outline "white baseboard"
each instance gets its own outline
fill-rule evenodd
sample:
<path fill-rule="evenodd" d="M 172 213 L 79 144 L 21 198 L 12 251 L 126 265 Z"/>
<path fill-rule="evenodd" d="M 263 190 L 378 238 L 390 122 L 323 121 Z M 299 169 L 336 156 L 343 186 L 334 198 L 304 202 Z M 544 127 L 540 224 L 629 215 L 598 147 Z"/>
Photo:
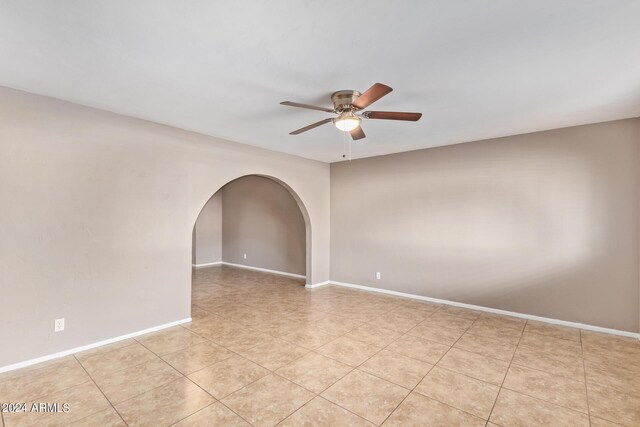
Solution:
<path fill-rule="evenodd" d="M 328 285 L 334 285 L 397 296 L 407 298 L 426 301 L 486 312 L 548 323 L 557 325 L 616 335 L 630 337 L 640 339 L 640 333 L 618 330 L 591 325 L 568 321 L 532 315 L 508 311 L 447 300 L 406 293 L 361 285 L 335 281 L 329 281 L 313 285 L 305 285 L 309 288 L 313 288 Z"/>
<path fill-rule="evenodd" d="M 325 281 L 315 284 L 305 284 L 305 288 L 311 289 L 327 285 L 332 283 L 329 281 Z"/>
<path fill-rule="evenodd" d="M 192 267 L 197 269 L 199 268 L 203 268 L 222 264 L 222 261 L 217 261 L 217 262 L 198 264 L 192 264 Z"/>
<path fill-rule="evenodd" d="M 227 265 L 231 267 L 245 268 L 248 270 L 261 271 L 265 273 L 277 274 L 281 276 L 285 276 L 294 277 L 300 279 L 305 279 L 308 277 L 301 274 L 288 273 L 287 271 L 270 270 L 267 268 L 257 267 L 253 267 L 249 265 L 239 264 L 235 264 L 231 262 L 221 261 L 216 263 L 208 264 L 202 264 L 194 265 L 195 268 L 203 267 L 207 267 L 211 265 Z"/>
<path fill-rule="evenodd" d="M 191 322 L 191 318 L 184 319 L 156 326 L 135 332 L 108 339 L 63 351 L 52 354 L 5 366 L 0 368 L 0 373 L 11 371 L 47 361 L 59 358 L 91 349 L 142 335 L 186 323 Z"/>

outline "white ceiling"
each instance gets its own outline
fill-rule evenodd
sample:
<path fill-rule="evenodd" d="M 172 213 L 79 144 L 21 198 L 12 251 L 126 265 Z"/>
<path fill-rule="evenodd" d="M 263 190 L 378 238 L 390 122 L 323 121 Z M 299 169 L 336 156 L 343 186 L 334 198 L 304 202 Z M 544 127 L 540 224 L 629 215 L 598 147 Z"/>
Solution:
<path fill-rule="evenodd" d="M 423 112 L 422 121 L 413 123 L 368 120 L 363 126 L 368 138 L 353 144 L 353 158 L 363 157 L 640 115 L 640 0 L 416 1 L 223 0 L 211 1 L 123 0 L 98 1 L 2 0 L 0 8 L 0 84 L 243 143 L 330 162 L 341 160 L 344 135 L 329 124 L 295 137 L 287 132 L 327 117 L 327 113 L 280 106 L 278 102 L 288 100 L 330 106 L 329 95 L 338 89 L 366 90 L 373 82 L 383 82 L 395 91 L 375 104 L 372 109 Z"/>

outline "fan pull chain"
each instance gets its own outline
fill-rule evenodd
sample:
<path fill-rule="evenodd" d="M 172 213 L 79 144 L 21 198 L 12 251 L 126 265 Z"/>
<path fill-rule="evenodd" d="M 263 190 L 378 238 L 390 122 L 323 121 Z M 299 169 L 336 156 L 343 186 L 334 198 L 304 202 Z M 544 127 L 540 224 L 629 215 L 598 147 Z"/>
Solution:
<path fill-rule="evenodd" d="M 343 133 L 343 159 L 346 158 L 347 147 L 347 143 L 346 136 L 345 132 L 341 132 Z"/>
<path fill-rule="evenodd" d="M 352 160 L 352 155 L 351 157 L 352 149 L 352 144 L 353 140 L 349 132 L 342 132 L 343 134 L 343 156 L 341 157 L 345 158 L 350 161 Z"/>

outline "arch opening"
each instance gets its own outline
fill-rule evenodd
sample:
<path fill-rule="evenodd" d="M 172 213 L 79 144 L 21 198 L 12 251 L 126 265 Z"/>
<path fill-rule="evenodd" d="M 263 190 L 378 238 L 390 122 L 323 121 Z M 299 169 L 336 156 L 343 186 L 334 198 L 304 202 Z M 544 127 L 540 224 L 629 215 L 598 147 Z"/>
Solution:
<path fill-rule="evenodd" d="M 286 183 L 277 177 L 261 174 L 246 174 L 230 180 L 218 188 L 201 207 L 192 229 L 192 265 L 197 268 L 217 264 L 236 264 L 248 267 L 285 272 L 291 268 L 295 270 L 295 276 L 304 277 L 306 283 L 310 283 L 312 264 L 312 229 L 308 211 L 298 194 Z M 269 239 L 276 244 L 276 248 L 261 247 L 258 251 L 262 256 L 248 257 L 244 252 L 244 259 L 238 260 L 238 247 L 243 243 L 232 244 L 235 240 L 233 230 L 238 228 L 238 223 L 242 223 L 242 218 L 235 217 L 238 212 L 229 213 L 231 208 L 238 208 L 239 204 L 245 206 L 240 208 L 245 216 L 253 216 L 253 224 L 250 218 L 243 223 L 251 225 L 256 233 L 263 236 L 263 241 L 257 240 L 260 244 L 269 243 Z M 266 230 L 260 230 L 256 217 L 259 213 L 247 212 L 250 203 L 268 213 L 271 222 L 266 224 Z M 216 225 L 200 226 L 204 216 L 218 215 L 220 222 Z M 204 257 L 198 257 L 200 248 L 207 248 L 208 253 L 214 253 L 219 259 L 203 262 Z M 224 205 L 223 194 L 229 209 L 224 211 L 226 241 L 224 251 L 222 242 L 223 229 L 222 222 Z M 212 238 L 212 234 L 217 233 L 218 244 L 204 244 L 205 238 Z M 249 230 L 244 230 L 245 243 Z M 246 181 L 252 180 L 255 189 Z M 260 203 L 270 205 L 266 207 L 260 207 Z M 267 194 L 255 193 L 261 190 Z M 271 253 L 267 252 L 272 249 L 276 249 Z M 278 253 L 287 250 L 286 254 Z M 265 237 L 265 232 L 271 236 Z"/>

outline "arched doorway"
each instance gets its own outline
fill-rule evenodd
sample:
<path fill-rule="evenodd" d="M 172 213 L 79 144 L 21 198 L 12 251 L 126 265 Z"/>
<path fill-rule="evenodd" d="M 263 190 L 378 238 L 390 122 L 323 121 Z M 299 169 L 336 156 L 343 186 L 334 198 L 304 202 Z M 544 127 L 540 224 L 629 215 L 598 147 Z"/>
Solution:
<path fill-rule="evenodd" d="M 305 278 L 310 283 L 312 264 L 311 260 L 312 242 L 311 224 L 308 212 L 301 199 L 291 187 L 276 177 L 259 174 L 247 174 L 229 181 L 215 191 L 207 202 L 201 207 L 192 232 L 192 265 L 203 267 L 219 264 L 226 264 L 286 272 L 288 268 L 275 260 L 278 251 L 289 251 L 288 255 L 289 267 L 299 273 L 290 275 Z M 270 248 L 261 248 L 262 256 L 247 257 L 246 251 L 243 259 L 238 259 L 238 251 L 243 252 L 232 244 L 236 239 L 229 238 L 229 245 L 225 247 L 228 260 L 223 259 L 222 240 L 222 225 L 209 225 L 205 227 L 198 224 L 204 224 L 203 217 L 219 215 L 222 219 L 222 195 L 223 191 L 228 205 L 233 207 L 233 200 L 239 199 L 226 196 L 235 192 L 242 191 L 239 197 L 262 199 L 262 204 L 272 204 L 264 209 L 271 216 L 290 215 L 286 218 L 276 218 L 276 222 L 271 224 L 272 227 L 280 226 L 280 234 L 274 229 L 272 234 L 287 236 L 293 234 L 287 243 L 286 238 L 278 240 L 273 253 L 268 252 Z M 236 217 L 225 210 L 226 235 L 231 235 Z M 198 257 L 198 251 L 206 247 L 208 253 L 214 253 L 213 258 Z M 282 225 L 288 221 L 296 231 L 285 230 Z M 255 229 L 258 218 L 254 218 L 252 226 L 259 235 L 260 229 Z M 272 201 L 269 196 L 258 193 L 260 191 L 267 192 L 271 191 Z M 215 242 L 217 232 L 219 242 Z M 303 262 L 304 266 L 295 268 Z M 241 242 L 235 246 L 244 246 Z M 275 263 L 273 269 L 269 263 Z M 214 243 L 206 241 L 211 238 Z M 282 207 L 273 204 L 281 203 Z M 302 239 L 297 235 L 304 235 Z"/>

